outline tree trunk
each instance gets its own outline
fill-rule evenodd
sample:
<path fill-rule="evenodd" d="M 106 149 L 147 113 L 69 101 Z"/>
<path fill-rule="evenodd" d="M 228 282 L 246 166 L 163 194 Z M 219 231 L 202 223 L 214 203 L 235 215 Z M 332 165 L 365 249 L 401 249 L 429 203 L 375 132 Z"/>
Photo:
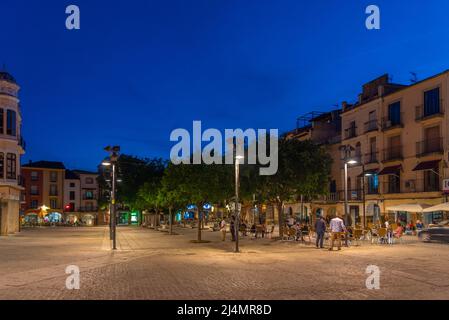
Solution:
<path fill-rule="evenodd" d="M 172 235 L 172 208 L 173 207 L 169 206 L 169 234 Z"/>
<path fill-rule="evenodd" d="M 282 239 L 283 235 L 284 228 L 283 209 L 283 201 L 278 201 L 277 204 L 278 215 L 279 231 L 279 235 Z"/>
<path fill-rule="evenodd" d="M 197 238 L 198 242 L 201 242 L 202 238 L 201 240 L 201 222 L 202 218 L 201 215 L 200 206 L 197 205 L 198 221 L 198 234 Z"/>

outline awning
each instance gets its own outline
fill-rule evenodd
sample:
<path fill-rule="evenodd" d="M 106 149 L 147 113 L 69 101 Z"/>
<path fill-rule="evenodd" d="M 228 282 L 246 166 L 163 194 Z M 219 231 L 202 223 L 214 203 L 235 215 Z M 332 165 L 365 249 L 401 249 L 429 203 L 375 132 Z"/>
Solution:
<path fill-rule="evenodd" d="M 425 161 L 418 164 L 413 170 L 414 171 L 430 170 L 433 169 L 438 168 L 439 164 L 442 161 L 440 160 L 433 160 L 431 161 Z"/>
<path fill-rule="evenodd" d="M 423 212 L 428 212 L 445 211 L 449 211 L 449 203 L 448 202 L 440 204 L 424 209 Z"/>
<path fill-rule="evenodd" d="M 370 170 L 366 170 L 363 172 L 358 176 L 359 178 L 369 175 L 373 175 L 378 173 L 379 169 L 368 169 Z"/>
<path fill-rule="evenodd" d="M 385 168 L 381 170 L 378 174 L 379 176 L 384 175 L 388 175 L 397 174 L 400 169 L 401 171 L 402 166 L 401 165 L 397 165 L 395 166 L 385 167 Z"/>
<path fill-rule="evenodd" d="M 425 211 L 423 210 L 432 206 L 425 204 L 421 204 L 417 203 L 419 204 L 401 204 L 399 205 L 386 207 L 386 210 L 389 211 L 400 211 L 416 213 L 421 213 Z"/>

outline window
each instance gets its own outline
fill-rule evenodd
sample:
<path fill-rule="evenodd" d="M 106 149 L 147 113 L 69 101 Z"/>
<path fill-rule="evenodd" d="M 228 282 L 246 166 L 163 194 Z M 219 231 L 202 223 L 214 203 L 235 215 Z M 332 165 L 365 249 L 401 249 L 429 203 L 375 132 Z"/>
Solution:
<path fill-rule="evenodd" d="M 439 184 L 440 186 L 439 179 L 439 174 L 438 172 L 439 170 L 440 169 L 436 168 L 432 170 L 426 170 L 424 173 L 424 191 L 427 192 L 432 192 L 439 191 Z"/>
<path fill-rule="evenodd" d="M 32 171 L 31 174 L 31 181 L 38 181 L 39 175 L 37 171 Z"/>
<path fill-rule="evenodd" d="M 422 150 L 422 153 L 427 154 L 427 153 L 438 152 L 442 151 L 442 140 L 440 137 L 440 129 L 439 125 L 434 127 L 426 128 L 424 132 L 425 140 L 424 150 Z"/>
<path fill-rule="evenodd" d="M 0 109 L 0 134 L 4 134 L 4 110 L 2 109 Z"/>
<path fill-rule="evenodd" d="M 37 209 L 38 207 L 38 200 L 31 200 L 30 207 L 32 209 Z"/>
<path fill-rule="evenodd" d="M 401 118 L 400 114 L 401 104 L 400 102 L 396 102 L 391 104 L 390 104 L 388 108 L 388 119 L 390 122 L 390 126 L 394 126 L 402 124 L 401 123 Z"/>
<path fill-rule="evenodd" d="M 57 172 L 53 171 L 51 172 L 50 173 L 50 182 L 57 182 L 58 174 Z"/>
<path fill-rule="evenodd" d="M 389 150 L 388 148 L 387 156 L 385 160 L 389 160 L 398 159 L 402 158 L 402 154 L 401 137 L 399 136 L 388 137 L 388 142 Z"/>
<path fill-rule="evenodd" d="M 440 90 L 439 88 L 435 88 L 424 93 L 424 117 L 439 113 L 440 111 Z"/>
<path fill-rule="evenodd" d="M 33 195 L 38 195 L 39 193 L 38 186 L 34 185 L 32 185 L 30 189 L 30 194 Z"/>
<path fill-rule="evenodd" d="M 7 129 L 6 131 L 7 135 L 16 136 L 16 112 L 12 110 L 7 110 Z"/>
<path fill-rule="evenodd" d="M 379 179 L 377 174 L 373 174 L 369 176 L 368 177 L 368 194 L 378 194 L 379 183 Z"/>
<path fill-rule="evenodd" d="M 0 153 L 0 178 L 4 178 L 4 154 L 2 153 Z"/>
<path fill-rule="evenodd" d="M 336 193 L 337 191 L 337 185 L 335 180 L 332 180 L 330 183 L 330 193 Z"/>
<path fill-rule="evenodd" d="M 75 188 L 75 183 L 71 182 L 73 183 L 70 183 L 70 188 Z"/>
<path fill-rule="evenodd" d="M 360 162 L 361 154 L 362 154 L 361 147 L 361 143 L 359 142 L 357 142 L 355 149 L 355 157 L 356 157 L 358 162 Z"/>
<path fill-rule="evenodd" d="M 75 200 L 75 191 L 70 191 L 69 198 L 69 200 Z"/>
<path fill-rule="evenodd" d="M 84 199 L 94 199 L 94 196 L 92 191 L 86 191 L 84 195 Z"/>
<path fill-rule="evenodd" d="M 57 199 L 50 199 L 50 208 L 55 209 L 59 208 L 58 207 L 58 203 Z"/>
<path fill-rule="evenodd" d="M 373 138 L 370 138 L 369 152 L 368 159 L 368 163 L 372 163 L 377 162 L 377 150 L 376 137 L 371 137 Z"/>
<path fill-rule="evenodd" d="M 400 193 L 400 173 L 398 170 L 397 175 L 389 175 L 388 178 L 388 193 Z"/>
<path fill-rule="evenodd" d="M 58 194 L 57 189 L 57 185 L 52 184 L 51 186 L 50 184 L 50 196 L 57 196 Z"/>
<path fill-rule="evenodd" d="M 16 176 L 16 155 L 11 153 L 8 153 L 7 156 L 7 171 L 6 176 L 7 174 L 7 179 L 14 179 L 14 181 L 17 177 Z"/>
<path fill-rule="evenodd" d="M 90 177 L 88 179 L 87 177 L 85 181 L 86 183 L 87 184 L 93 184 L 94 183 L 94 179 Z"/>

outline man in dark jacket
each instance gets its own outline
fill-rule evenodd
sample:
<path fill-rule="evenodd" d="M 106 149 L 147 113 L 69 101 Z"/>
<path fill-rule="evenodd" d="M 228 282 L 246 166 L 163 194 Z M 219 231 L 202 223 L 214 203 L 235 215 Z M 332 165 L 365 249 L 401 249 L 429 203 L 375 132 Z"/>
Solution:
<path fill-rule="evenodd" d="M 319 248 L 324 248 L 323 244 L 324 240 L 324 237 L 326 229 L 326 223 L 323 217 L 321 216 L 320 216 L 315 223 L 316 237 L 316 247 Z"/>
<path fill-rule="evenodd" d="M 235 223 L 236 219 L 234 215 L 232 215 L 230 225 L 230 229 L 231 237 L 232 241 L 236 241 L 236 234 Z"/>

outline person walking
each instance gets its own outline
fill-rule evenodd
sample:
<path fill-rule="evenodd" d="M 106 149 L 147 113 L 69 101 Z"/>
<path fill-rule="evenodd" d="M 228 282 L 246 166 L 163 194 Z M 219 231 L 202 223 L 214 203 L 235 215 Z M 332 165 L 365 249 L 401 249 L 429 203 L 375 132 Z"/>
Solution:
<path fill-rule="evenodd" d="M 326 228 L 326 224 L 325 219 L 321 216 L 320 216 L 315 223 L 316 237 L 316 248 L 324 248 L 323 242 L 324 244 L 324 239 Z"/>
<path fill-rule="evenodd" d="M 223 217 L 220 223 L 220 229 L 222 241 L 225 241 L 226 239 L 226 222 L 224 218 Z"/>
<path fill-rule="evenodd" d="M 340 217 L 338 214 L 337 216 L 330 221 L 331 237 L 331 246 L 328 251 L 332 251 L 334 246 L 334 241 L 337 240 L 338 242 L 337 241 L 338 250 L 341 250 L 341 236 L 346 230 L 346 228 L 343 221 Z"/>
<path fill-rule="evenodd" d="M 235 217 L 236 216 L 232 215 L 230 225 L 230 229 L 231 237 L 232 241 L 236 241 L 235 226 Z"/>

